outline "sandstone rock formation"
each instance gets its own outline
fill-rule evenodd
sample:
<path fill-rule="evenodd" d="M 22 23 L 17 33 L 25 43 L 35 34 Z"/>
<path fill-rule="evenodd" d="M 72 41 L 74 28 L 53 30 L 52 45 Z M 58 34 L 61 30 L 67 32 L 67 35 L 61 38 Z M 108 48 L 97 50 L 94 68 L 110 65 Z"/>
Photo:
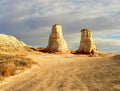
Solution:
<path fill-rule="evenodd" d="M 98 52 L 92 38 L 92 33 L 90 31 L 86 29 L 82 29 L 81 32 L 81 39 L 79 49 L 78 48 L 77 53 L 86 54 L 94 54 L 98 53 Z"/>
<path fill-rule="evenodd" d="M 49 37 L 49 42 L 47 48 L 45 50 L 46 52 L 59 53 L 67 53 L 71 52 L 69 51 L 66 43 L 63 37 L 62 30 L 62 26 L 58 24 L 56 24 L 52 26 L 52 31 Z"/>
<path fill-rule="evenodd" d="M 14 36 L 2 34 L 0 34 L 0 52 L 8 52 L 6 53 L 13 52 L 19 52 L 23 54 L 24 51 L 29 51 L 30 49 L 26 44 L 21 41 L 17 40 Z"/>
<path fill-rule="evenodd" d="M 18 47 L 27 46 L 26 44 L 21 41 L 17 40 L 15 37 L 10 35 L 0 34 L 0 46 L 14 46 Z"/>

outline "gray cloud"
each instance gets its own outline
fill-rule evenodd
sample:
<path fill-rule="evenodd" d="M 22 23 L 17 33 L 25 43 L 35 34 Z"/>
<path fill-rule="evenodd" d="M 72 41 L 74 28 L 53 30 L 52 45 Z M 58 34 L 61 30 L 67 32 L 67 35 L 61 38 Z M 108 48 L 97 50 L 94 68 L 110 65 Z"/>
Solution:
<path fill-rule="evenodd" d="M 93 33 L 94 38 L 100 38 L 103 36 L 101 35 L 106 36 L 105 39 L 111 36 L 110 38 L 114 37 L 114 35 L 119 34 L 120 34 L 120 25 L 119 27 L 120 22 L 119 17 L 120 19 L 120 4 L 119 0 L 103 0 L 105 1 L 97 0 L 91 0 L 87 1 L 83 0 L 61 0 L 56 2 L 56 0 L 49 0 L 46 2 L 42 0 L 12 0 L 12 2 L 9 0 L 1 0 L 0 3 L 0 33 L 3 33 L 15 35 L 18 38 L 30 45 L 43 46 L 47 46 L 47 43 L 49 35 L 51 31 L 51 28 L 52 24 L 57 23 L 61 24 L 63 26 L 63 30 L 64 36 L 70 48 L 78 49 L 75 47 L 79 46 L 80 32 L 81 28 L 86 28 L 90 29 Z M 75 39 L 74 43 L 71 43 L 71 40 Z M 99 47 L 103 45 L 101 45 L 97 43 Z M 117 45 L 112 45 L 113 47 Z"/>

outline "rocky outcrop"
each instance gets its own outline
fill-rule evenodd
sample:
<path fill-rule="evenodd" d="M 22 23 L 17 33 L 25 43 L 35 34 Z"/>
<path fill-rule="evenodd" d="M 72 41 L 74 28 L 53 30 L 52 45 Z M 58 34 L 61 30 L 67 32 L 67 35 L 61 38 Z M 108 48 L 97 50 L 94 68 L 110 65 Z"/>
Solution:
<path fill-rule="evenodd" d="M 23 54 L 26 52 L 27 52 L 31 51 L 30 47 L 21 41 L 20 41 L 13 36 L 4 34 L 0 34 L 0 52 L 10 53 L 8 52 L 12 53 L 16 53 L 17 52 Z"/>
<path fill-rule="evenodd" d="M 17 40 L 15 37 L 10 35 L 0 34 L 0 46 L 14 46 L 18 47 L 27 46 L 26 44 L 21 41 Z"/>
<path fill-rule="evenodd" d="M 49 40 L 47 48 L 45 50 L 46 52 L 57 53 L 70 53 L 70 51 L 68 49 L 66 42 L 63 37 L 62 30 L 62 26 L 58 24 L 56 24 L 52 26 L 52 31 L 49 37 Z"/>
<path fill-rule="evenodd" d="M 81 32 L 81 39 L 79 48 L 76 53 L 87 54 L 94 54 L 98 53 L 98 52 L 92 38 L 92 34 L 89 30 L 85 29 L 82 29 Z"/>

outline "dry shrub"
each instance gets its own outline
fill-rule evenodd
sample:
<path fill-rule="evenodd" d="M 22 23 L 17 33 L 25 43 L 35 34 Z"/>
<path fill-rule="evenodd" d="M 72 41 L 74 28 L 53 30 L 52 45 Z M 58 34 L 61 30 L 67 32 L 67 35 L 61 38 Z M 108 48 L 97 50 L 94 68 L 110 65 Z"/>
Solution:
<path fill-rule="evenodd" d="M 116 55 L 115 53 L 99 53 L 99 56 L 104 57 L 110 57 Z"/>
<path fill-rule="evenodd" d="M 77 52 L 74 50 L 70 50 L 70 53 L 75 54 Z"/>
<path fill-rule="evenodd" d="M 4 77 L 10 76 L 15 74 L 15 67 L 14 63 L 10 62 L 11 63 L 5 63 L 0 65 L 0 76 L 6 76 Z"/>
<path fill-rule="evenodd" d="M 98 57 L 100 55 L 98 54 L 90 54 L 89 57 Z"/>
<path fill-rule="evenodd" d="M 19 70 L 23 70 L 27 68 L 29 68 L 34 64 L 35 64 L 37 63 L 32 60 L 28 58 L 26 58 L 23 56 L 13 56 L 0 54 L 0 80 L 3 80 L 5 76 L 6 77 L 15 75 L 16 71 Z"/>
<path fill-rule="evenodd" d="M 0 76 L 0 81 L 2 81 L 4 79 L 3 76 Z"/>
<path fill-rule="evenodd" d="M 14 62 L 15 65 L 17 66 L 30 68 L 33 64 L 36 64 L 36 62 L 28 58 L 23 58 L 19 59 L 16 59 Z"/>
<path fill-rule="evenodd" d="M 120 60 L 120 54 L 117 54 L 112 57 L 115 59 Z"/>
<path fill-rule="evenodd" d="M 108 57 L 115 56 L 115 54 L 113 53 L 99 53 L 97 54 L 90 54 L 89 57 Z M 118 57 L 117 55 L 116 57 Z"/>

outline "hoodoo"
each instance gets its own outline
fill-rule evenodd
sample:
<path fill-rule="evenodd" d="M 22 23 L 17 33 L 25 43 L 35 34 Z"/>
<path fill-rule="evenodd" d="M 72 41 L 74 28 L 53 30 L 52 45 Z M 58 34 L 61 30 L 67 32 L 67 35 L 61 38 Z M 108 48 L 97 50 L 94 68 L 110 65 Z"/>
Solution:
<path fill-rule="evenodd" d="M 86 54 L 94 54 L 98 53 L 98 52 L 95 45 L 93 41 L 92 34 L 88 29 L 82 29 L 81 32 L 81 39 L 79 49 L 78 48 L 77 53 Z"/>
<path fill-rule="evenodd" d="M 70 51 L 68 49 L 67 44 L 63 37 L 62 30 L 62 26 L 58 24 L 56 24 L 52 26 L 52 31 L 49 37 L 49 40 L 47 48 L 45 50 L 46 52 L 55 53 L 70 53 Z"/>

